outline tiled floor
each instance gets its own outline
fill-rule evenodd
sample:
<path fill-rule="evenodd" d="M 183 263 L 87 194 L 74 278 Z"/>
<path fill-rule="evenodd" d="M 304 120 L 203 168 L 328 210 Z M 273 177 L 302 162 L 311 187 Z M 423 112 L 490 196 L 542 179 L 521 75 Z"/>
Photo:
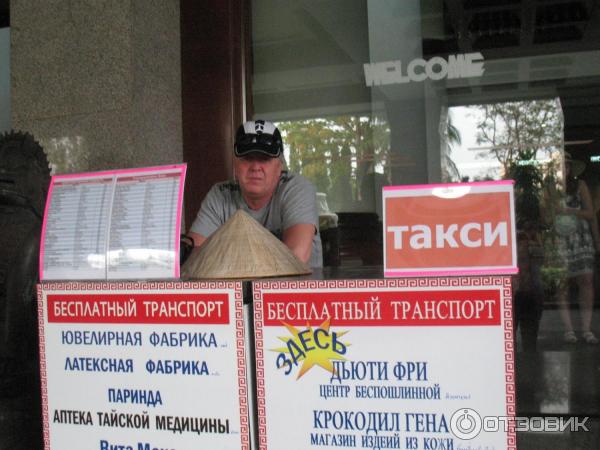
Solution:
<path fill-rule="evenodd" d="M 523 352 L 519 340 L 517 344 L 516 365 L 517 399 L 517 412 L 519 416 L 558 416 L 567 421 L 571 416 L 579 418 L 580 423 L 585 420 L 585 424 L 589 431 L 545 433 L 535 432 L 519 432 L 517 443 L 519 450 L 551 449 L 555 450 L 600 449 L 600 345 L 593 346 L 580 342 L 573 344 L 567 344 L 562 341 L 562 328 L 557 309 L 548 309 L 543 312 L 538 339 L 537 352 Z M 596 311 L 594 321 L 597 334 L 600 329 L 600 311 Z"/>
<path fill-rule="evenodd" d="M 585 424 L 589 431 L 585 431 L 571 432 L 567 431 L 560 433 L 553 433 L 525 432 L 517 434 L 517 448 L 520 450 L 596 450 L 600 448 L 600 420 L 597 418 L 590 418 Z"/>
<path fill-rule="evenodd" d="M 39 410 L 39 396 L 20 396 L 13 398 L 0 398 L 0 450 L 35 450 L 43 448 L 42 440 L 41 421 Z"/>

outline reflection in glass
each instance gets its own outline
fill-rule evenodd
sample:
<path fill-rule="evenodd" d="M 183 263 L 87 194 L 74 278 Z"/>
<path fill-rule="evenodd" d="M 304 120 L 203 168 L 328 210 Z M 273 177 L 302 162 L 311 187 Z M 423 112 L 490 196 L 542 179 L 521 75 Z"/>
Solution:
<path fill-rule="evenodd" d="M 391 161 L 389 141 L 389 125 L 382 119 L 363 116 L 339 116 L 335 117 L 281 122 L 276 124 L 282 132 L 288 166 L 291 172 L 300 174 L 312 181 L 318 192 L 326 193 L 328 203 L 332 211 L 376 211 L 381 218 L 381 187 L 388 184 Z"/>
<path fill-rule="evenodd" d="M 379 211 L 380 183 L 396 185 L 514 179 L 520 274 L 515 280 L 515 320 L 518 327 L 517 356 L 526 355 L 517 369 L 518 387 L 528 391 L 516 399 L 522 410 L 526 396 L 536 399 L 525 413 L 573 414 L 574 397 L 581 400 L 575 413 L 594 414 L 598 411 L 599 372 L 592 367 L 598 358 L 598 346 L 585 345 L 580 335 L 576 344 L 564 344 L 560 311 L 561 295 L 567 294 L 573 319 L 579 322 L 576 284 L 567 283 L 566 270 L 560 250 L 566 241 L 556 234 L 558 207 L 564 195 L 564 150 L 588 164 L 583 175 L 594 200 L 596 215 L 600 216 L 599 97 L 600 53 L 600 16 L 597 1 L 435 1 L 326 0 L 318 2 L 299 0 L 257 0 L 253 2 L 252 33 L 253 70 L 252 95 L 254 116 L 297 125 L 289 130 L 312 140 L 309 144 L 299 138 L 287 156 L 291 169 L 303 171 L 326 194 L 332 211 L 338 214 L 342 228 L 346 222 L 354 226 L 339 239 L 342 253 L 348 243 L 357 248 L 369 240 L 363 211 Z M 451 61 L 472 53 L 481 53 L 484 73 L 469 77 L 444 77 L 441 60 Z M 576 433 L 569 445 L 561 447 L 554 434 L 535 435 L 537 445 L 517 445 L 523 448 L 598 448 L 598 433 Z M 343 140 L 337 120 L 345 120 L 353 125 Z M 595 298 L 600 301 L 600 273 L 595 272 Z M 363 121 L 369 121 L 375 139 L 363 131 Z M 524 373 L 531 373 L 530 384 L 524 384 Z M 597 331 L 599 314 L 593 315 Z M 354 211 L 348 220 L 344 211 Z"/>
<path fill-rule="evenodd" d="M 457 136 L 453 139 L 449 139 L 447 154 L 457 169 L 458 175 L 446 174 L 445 182 L 464 181 L 497 180 L 505 178 L 513 165 L 535 165 L 541 167 L 548 173 L 556 169 L 548 164 L 554 159 L 558 159 L 563 143 L 564 120 L 559 99 L 553 99 L 485 104 L 450 108 L 447 121 L 448 136 Z"/>
<path fill-rule="evenodd" d="M 65 136 L 61 137 L 47 139 L 43 141 L 44 148 L 49 159 L 53 175 L 83 172 L 89 169 L 89 164 L 86 144 L 83 136 Z"/>

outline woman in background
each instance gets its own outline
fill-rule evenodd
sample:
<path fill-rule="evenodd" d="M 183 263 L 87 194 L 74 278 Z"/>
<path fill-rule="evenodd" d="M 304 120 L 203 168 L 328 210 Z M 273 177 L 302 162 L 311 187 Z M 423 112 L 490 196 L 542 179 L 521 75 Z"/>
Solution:
<path fill-rule="evenodd" d="M 598 339 L 591 330 L 594 296 L 594 288 L 593 277 L 596 249 L 599 242 L 593 238 L 598 236 L 597 226 L 591 196 L 585 181 L 576 178 L 585 170 L 584 162 L 572 160 L 570 154 L 565 152 L 565 194 L 562 204 L 558 207 L 555 225 L 560 238 L 559 243 L 559 252 L 566 266 L 567 281 L 576 283 L 582 324 L 582 339 L 589 344 L 598 344 Z M 576 343 L 578 339 L 573 326 L 568 300 L 568 282 L 560 292 L 560 315 L 566 330 L 564 334 L 564 340 L 568 343 Z"/>

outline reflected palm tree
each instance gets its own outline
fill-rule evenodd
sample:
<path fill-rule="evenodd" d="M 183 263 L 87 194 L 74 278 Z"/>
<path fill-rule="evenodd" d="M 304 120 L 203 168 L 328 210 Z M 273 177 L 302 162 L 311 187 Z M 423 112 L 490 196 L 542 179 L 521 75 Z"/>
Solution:
<path fill-rule="evenodd" d="M 461 135 L 459 129 L 452 123 L 452 117 L 449 113 L 445 131 L 446 137 L 446 144 L 443 149 L 442 156 L 442 168 L 444 181 L 459 181 L 461 178 L 458 168 L 450 155 L 454 146 L 460 146 L 462 143 Z"/>

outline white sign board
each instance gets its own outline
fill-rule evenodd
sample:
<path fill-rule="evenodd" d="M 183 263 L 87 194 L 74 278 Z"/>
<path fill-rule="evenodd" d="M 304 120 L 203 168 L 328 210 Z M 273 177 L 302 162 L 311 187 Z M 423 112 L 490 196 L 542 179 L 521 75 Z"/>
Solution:
<path fill-rule="evenodd" d="M 240 282 L 124 283 L 72 283 L 40 284 L 38 291 L 38 301 L 44 437 L 46 450 L 149 449 L 210 449 L 237 450 L 250 448 L 248 398 L 245 358 L 242 288 Z"/>
<path fill-rule="evenodd" d="M 465 277 L 414 279 L 255 282 L 253 286 L 255 319 L 259 438 L 260 449 L 323 449 L 335 447 L 363 448 L 436 449 L 515 449 L 514 426 L 509 426 L 490 432 L 482 425 L 486 418 L 514 418 L 515 409 L 510 277 Z"/>
<path fill-rule="evenodd" d="M 179 278 L 179 248 L 182 200 L 186 165 L 175 165 L 148 168 L 53 176 L 50 184 L 42 231 L 40 257 L 40 280 L 140 279 Z"/>

